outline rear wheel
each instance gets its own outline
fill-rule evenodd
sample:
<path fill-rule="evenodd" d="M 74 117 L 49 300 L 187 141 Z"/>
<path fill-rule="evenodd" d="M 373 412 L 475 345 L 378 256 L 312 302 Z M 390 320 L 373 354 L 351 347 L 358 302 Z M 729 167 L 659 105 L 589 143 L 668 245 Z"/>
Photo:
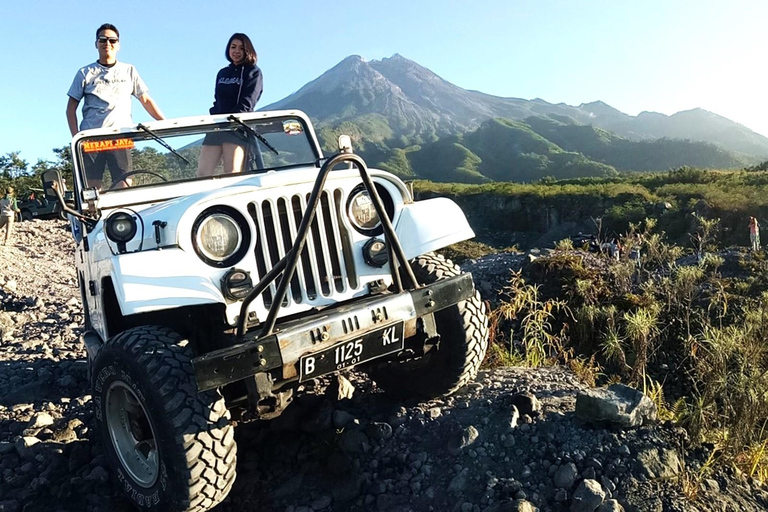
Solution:
<path fill-rule="evenodd" d="M 27 210 L 22 210 L 20 215 L 22 221 L 31 221 L 33 217 L 31 211 Z"/>
<path fill-rule="evenodd" d="M 235 478 L 236 452 L 234 433 L 223 398 L 217 391 L 198 392 L 192 369 L 190 352 L 179 335 L 168 328 L 149 326 L 130 329 L 118 335 L 102 347 L 95 359 L 92 372 L 95 413 L 105 451 L 116 474 L 118 484 L 134 504 L 142 509 L 160 511 L 207 511 L 223 500 L 230 490 Z"/>
<path fill-rule="evenodd" d="M 476 290 L 470 298 L 450 307 L 434 313 L 436 329 L 440 337 L 439 347 L 431 350 L 421 358 L 404 362 L 392 362 L 375 365 L 368 369 L 368 373 L 379 386 L 387 392 L 402 398 L 418 397 L 427 399 L 452 394 L 474 378 L 484 357 L 488 343 L 488 321 L 484 304 L 480 299 L 479 294 Z M 411 260 L 411 265 L 418 281 L 424 285 L 460 274 L 460 268 L 440 255 L 430 253 Z"/>

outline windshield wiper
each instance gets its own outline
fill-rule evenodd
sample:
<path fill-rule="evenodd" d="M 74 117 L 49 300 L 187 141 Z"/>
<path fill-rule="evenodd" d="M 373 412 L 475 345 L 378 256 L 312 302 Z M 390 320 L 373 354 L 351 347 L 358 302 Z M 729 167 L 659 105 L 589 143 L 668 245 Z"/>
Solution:
<path fill-rule="evenodd" d="M 258 132 L 249 126 L 234 115 L 230 115 L 227 119 L 236 123 L 246 130 L 249 134 L 253 136 L 265 145 L 269 149 L 277 155 L 279 155 L 278 151 Z"/>
<path fill-rule="evenodd" d="M 140 122 L 136 127 L 144 131 L 148 134 L 157 142 L 176 156 L 184 161 L 188 165 L 192 164 L 183 156 L 174 149 L 167 143 L 161 138 L 152 131 L 142 124 Z"/>

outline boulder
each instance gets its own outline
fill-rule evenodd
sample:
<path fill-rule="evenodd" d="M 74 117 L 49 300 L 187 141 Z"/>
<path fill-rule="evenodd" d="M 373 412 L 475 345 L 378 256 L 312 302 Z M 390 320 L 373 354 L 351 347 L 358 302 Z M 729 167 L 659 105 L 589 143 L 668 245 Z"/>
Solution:
<path fill-rule="evenodd" d="M 639 451 L 637 457 L 637 463 L 639 471 L 650 479 L 661 478 L 672 478 L 678 476 L 682 470 L 682 464 L 676 451 L 669 448 L 661 448 L 651 447 Z"/>
<path fill-rule="evenodd" d="M 594 512 L 603 502 L 605 495 L 599 482 L 585 478 L 580 484 L 574 493 L 570 509 L 571 512 Z"/>
<path fill-rule="evenodd" d="M 657 410 L 655 404 L 641 392 L 621 384 L 614 384 L 606 389 L 592 389 L 579 393 L 577 397 L 575 411 L 576 416 L 587 423 L 604 423 L 616 425 L 625 428 L 636 427 L 657 421 Z"/>

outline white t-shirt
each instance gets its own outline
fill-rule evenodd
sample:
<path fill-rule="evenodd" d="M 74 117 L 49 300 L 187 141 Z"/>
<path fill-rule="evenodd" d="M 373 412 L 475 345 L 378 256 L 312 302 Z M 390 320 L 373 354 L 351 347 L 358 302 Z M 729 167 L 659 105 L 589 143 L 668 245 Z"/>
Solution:
<path fill-rule="evenodd" d="M 80 130 L 113 126 L 128 126 L 133 124 L 131 113 L 131 95 L 139 98 L 149 90 L 140 77 L 135 67 L 127 63 L 117 62 L 112 66 L 105 66 L 95 62 L 78 70 L 67 95 L 78 101 L 84 98 L 82 121 L 80 125 Z"/>

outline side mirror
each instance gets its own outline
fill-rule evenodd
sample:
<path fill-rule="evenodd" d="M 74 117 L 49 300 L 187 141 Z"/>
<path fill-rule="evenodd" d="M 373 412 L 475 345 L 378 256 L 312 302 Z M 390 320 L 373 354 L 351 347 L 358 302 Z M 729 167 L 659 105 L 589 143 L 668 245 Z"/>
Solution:
<path fill-rule="evenodd" d="M 41 177 L 42 185 L 46 198 L 52 201 L 57 201 L 60 195 L 63 194 L 66 189 L 60 174 L 57 170 L 50 170 L 43 173 Z M 56 193 L 58 189 L 59 194 Z"/>

